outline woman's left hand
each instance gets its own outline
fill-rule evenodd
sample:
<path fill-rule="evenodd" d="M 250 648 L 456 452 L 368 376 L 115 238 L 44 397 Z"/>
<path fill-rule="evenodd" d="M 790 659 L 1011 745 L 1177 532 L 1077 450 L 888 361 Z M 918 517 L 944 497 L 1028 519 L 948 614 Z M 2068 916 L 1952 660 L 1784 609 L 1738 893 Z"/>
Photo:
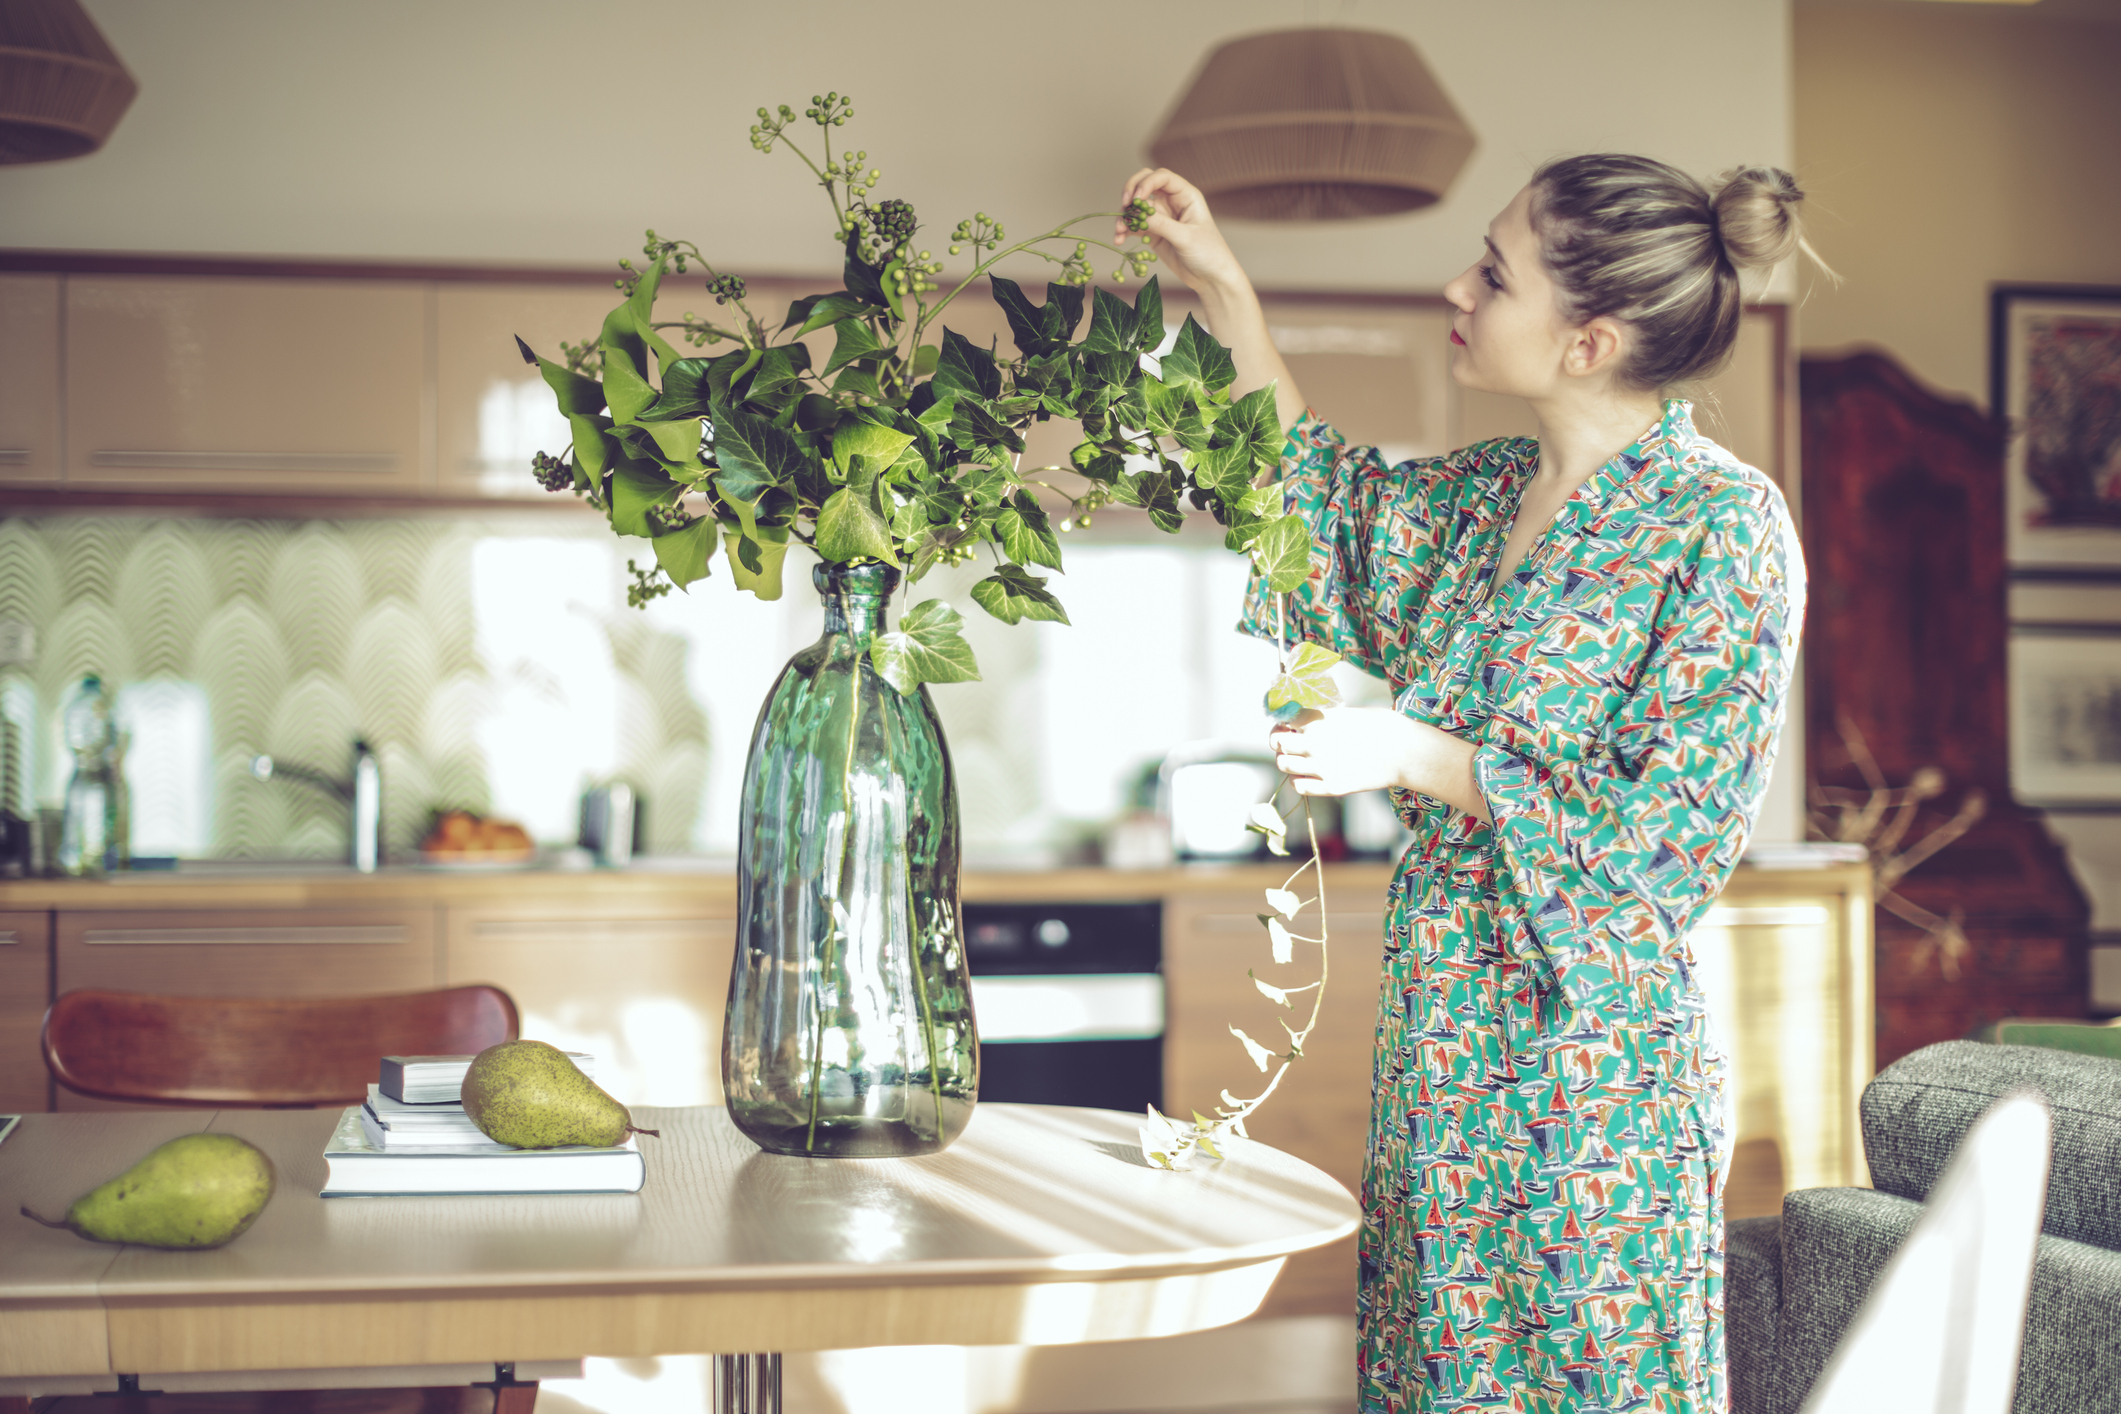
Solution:
<path fill-rule="evenodd" d="M 1343 707 L 1304 711 L 1293 722 L 1275 727 L 1268 736 L 1279 768 L 1300 796 L 1340 796 L 1397 786 L 1429 795 L 1486 820 L 1489 814 L 1472 772 L 1473 745 L 1391 709 Z"/>

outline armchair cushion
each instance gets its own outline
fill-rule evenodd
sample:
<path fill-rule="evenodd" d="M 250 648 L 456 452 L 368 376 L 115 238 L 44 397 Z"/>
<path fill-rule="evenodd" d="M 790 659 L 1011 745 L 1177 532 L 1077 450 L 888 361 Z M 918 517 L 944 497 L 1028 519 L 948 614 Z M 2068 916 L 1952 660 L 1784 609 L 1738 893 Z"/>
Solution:
<path fill-rule="evenodd" d="M 1861 1115 L 1866 1154 L 1877 1190 L 1919 1202 L 1924 1199 L 1969 1127 L 1996 1100 L 2012 1090 L 2029 1087 L 2045 1096 L 2053 1117 L 2053 1153 L 2043 1230 L 2050 1235 L 2109 1249 L 2121 1249 L 2121 1109 L 2121 1061 L 2062 1050 L 1960 1041 L 1933 1045 L 1901 1059 L 1873 1079 L 1862 1096 Z"/>

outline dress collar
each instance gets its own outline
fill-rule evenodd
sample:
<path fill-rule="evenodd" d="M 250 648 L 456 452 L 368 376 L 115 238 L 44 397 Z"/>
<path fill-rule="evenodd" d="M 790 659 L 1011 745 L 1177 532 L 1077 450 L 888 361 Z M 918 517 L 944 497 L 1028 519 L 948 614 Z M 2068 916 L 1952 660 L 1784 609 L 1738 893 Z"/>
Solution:
<path fill-rule="evenodd" d="M 1661 417 L 1653 427 L 1610 460 L 1575 492 L 1556 517 L 1554 526 L 1580 532 L 1596 525 L 1612 508 L 1615 496 L 1625 488 L 1632 488 L 1638 497 L 1646 492 L 1655 475 L 1644 476 L 1645 467 L 1669 465 L 1679 460 L 1679 449 L 1696 437 L 1690 402 L 1677 398 L 1665 400 Z M 1527 471 L 1537 469 L 1535 456 Z"/>

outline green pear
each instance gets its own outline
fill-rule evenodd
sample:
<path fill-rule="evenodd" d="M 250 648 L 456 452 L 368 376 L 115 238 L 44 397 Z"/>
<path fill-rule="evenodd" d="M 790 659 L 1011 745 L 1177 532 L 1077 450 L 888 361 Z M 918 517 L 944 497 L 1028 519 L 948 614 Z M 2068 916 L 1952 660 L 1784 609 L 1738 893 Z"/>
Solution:
<path fill-rule="evenodd" d="M 462 1103 L 473 1123 L 495 1142 L 519 1148 L 538 1149 L 566 1146 L 614 1147 L 630 1133 L 658 1134 L 632 1125 L 629 1109 L 599 1087 L 560 1050 L 542 1041 L 518 1040 L 491 1046 L 474 1057 L 462 1085 Z"/>
<path fill-rule="evenodd" d="M 22 1214 L 51 1227 L 66 1227 L 86 1240 L 174 1249 L 214 1248 L 227 1243 L 247 1229 L 267 1205 L 275 1189 L 275 1170 L 269 1158 L 249 1142 L 224 1132 L 187 1134 L 157 1147 L 124 1173 L 78 1197 L 70 1206 L 62 1223 L 43 1218 L 23 1206 Z"/>

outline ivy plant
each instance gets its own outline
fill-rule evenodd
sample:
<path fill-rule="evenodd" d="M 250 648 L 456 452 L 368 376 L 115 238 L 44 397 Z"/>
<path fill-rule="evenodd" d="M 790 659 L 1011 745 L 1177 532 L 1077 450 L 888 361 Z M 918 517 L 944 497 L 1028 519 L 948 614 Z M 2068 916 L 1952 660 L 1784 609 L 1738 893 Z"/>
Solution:
<path fill-rule="evenodd" d="M 970 595 L 981 610 L 1005 622 L 1068 620 L 1047 573 L 1063 568 L 1059 534 L 1109 504 L 1140 508 L 1160 530 L 1176 533 L 1188 509 L 1210 513 L 1276 592 L 1289 592 L 1307 575 L 1311 537 L 1262 476 L 1274 471 L 1283 442 L 1271 386 L 1234 399 L 1232 356 L 1188 315 L 1168 350 L 1161 293 L 1152 276 L 1131 302 L 1092 284 L 1091 248 L 1115 255 L 1114 283 L 1144 274 L 1153 257 L 1143 241 L 1114 244 L 1078 229 L 1122 215 L 1132 232 L 1145 227 L 1149 207 L 1088 214 L 1015 243 L 983 212 L 957 223 L 946 246 L 972 265 L 948 290 L 910 203 L 873 197 L 882 173 L 833 138 L 854 113 L 846 95 L 817 95 L 803 115 L 823 137 L 816 156 L 797 143 L 793 108 L 760 109 L 750 139 L 760 152 L 794 152 L 829 198 L 843 264 L 841 287 L 796 299 L 784 312 L 753 309 L 742 277 L 716 269 L 693 243 L 647 234 L 642 267 L 622 260 L 618 303 L 594 338 L 544 358 L 518 340 L 524 358 L 539 367 L 573 433 L 568 449 L 534 458 L 534 474 L 549 491 L 575 493 L 604 512 L 617 535 L 651 541 L 653 563 L 630 566 L 634 606 L 708 576 L 718 551 L 739 588 L 776 599 L 788 546 L 801 542 L 827 563 L 896 565 L 912 585 L 937 566 L 989 561 Z M 913 605 L 871 649 L 876 668 L 900 691 L 979 676 L 955 609 L 934 599 Z M 968 340 L 943 322 L 951 303 L 985 279 L 1013 334 L 1014 352 Z M 1023 468 L 1024 429 L 1052 418 L 1081 426 L 1067 467 Z M 716 304 L 714 314 L 664 318 L 657 308 L 679 278 L 696 269 Z M 1051 278 L 1039 300 L 994 267 L 1019 256 L 1046 261 Z M 1047 507 L 1066 503 L 1057 527 Z"/>

